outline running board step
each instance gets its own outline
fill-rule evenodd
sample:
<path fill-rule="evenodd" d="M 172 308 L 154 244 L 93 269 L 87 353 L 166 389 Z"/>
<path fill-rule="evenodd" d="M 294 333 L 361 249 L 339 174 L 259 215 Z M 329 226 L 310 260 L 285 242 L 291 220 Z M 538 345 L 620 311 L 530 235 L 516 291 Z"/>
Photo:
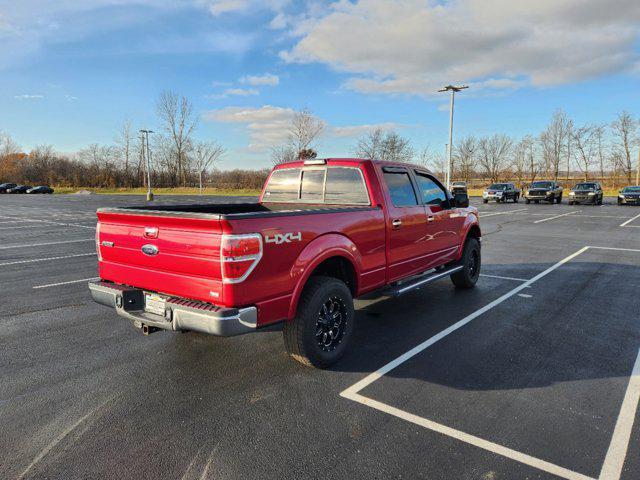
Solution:
<path fill-rule="evenodd" d="M 389 296 L 399 296 L 412 290 L 450 275 L 463 269 L 462 264 L 457 266 L 451 267 L 444 270 L 434 270 L 413 279 L 400 282 L 391 285 L 384 290 L 384 295 Z"/>

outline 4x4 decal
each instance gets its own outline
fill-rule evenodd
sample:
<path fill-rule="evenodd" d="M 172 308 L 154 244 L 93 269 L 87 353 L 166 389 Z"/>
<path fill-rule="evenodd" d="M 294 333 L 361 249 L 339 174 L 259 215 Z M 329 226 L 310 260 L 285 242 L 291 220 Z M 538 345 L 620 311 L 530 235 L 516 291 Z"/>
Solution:
<path fill-rule="evenodd" d="M 302 240 L 301 232 L 289 232 L 281 234 L 279 233 L 272 236 L 265 236 L 265 243 L 274 243 L 278 245 L 285 243 L 290 243 L 295 240 L 300 241 Z"/>

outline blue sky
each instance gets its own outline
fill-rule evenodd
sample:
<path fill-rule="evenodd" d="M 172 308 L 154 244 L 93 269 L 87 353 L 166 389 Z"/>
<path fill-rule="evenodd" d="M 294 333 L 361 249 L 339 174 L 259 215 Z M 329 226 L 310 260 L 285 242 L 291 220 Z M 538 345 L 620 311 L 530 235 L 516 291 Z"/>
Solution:
<path fill-rule="evenodd" d="M 200 121 L 195 137 L 220 142 L 228 149 L 220 168 L 270 166 L 270 147 L 283 141 L 292 110 L 307 107 L 328 124 L 318 146 L 321 156 L 348 156 L 358 137 L 376 126 L 393 128 L 411 139 L 418 150 L 424 146 L 444 150 L 448 129 L 448 100 L 434 91 L 445 82 L 467 83 L 472 87 L 457 98 L 456 135 L 506 133 L 515 136 L 540 132 L 556 108 L 562 108 L 578 123 L 609 123 L 617 112 L 625 109 L 638 116 L 640 109 L 640 5 L 636 0 L 581 0 L 522 2 L 499 0 L 460 0 L 453 2 L 429 2 L 421 0 L 380 0 L 295 2 L 284 0 L 88 0 L 82 1 L 0 0 L 0 130 L 9 133 L 26 150 L 41 143 L 52 144 L 59 151 L 72 152 L 92 143 L 112 143 L 125 118 L 137 127 L 159 128 L 154 107 L 160 91 L 171 90 L 190 98 Z"/>

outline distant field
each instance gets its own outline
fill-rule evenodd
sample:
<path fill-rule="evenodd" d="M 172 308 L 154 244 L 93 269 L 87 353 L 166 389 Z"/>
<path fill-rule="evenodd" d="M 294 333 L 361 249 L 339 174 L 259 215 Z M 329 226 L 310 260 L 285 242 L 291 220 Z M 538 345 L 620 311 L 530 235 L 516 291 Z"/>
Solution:
<path fill-rule="evenodd" d="M 56 194 L 66 194 L 75 193 L 81 190 L 86 190 L 96 194 L 119 194 L 146 195 L 146 188 L 112 188 L 54 187 Z M 206 188 L 202 190 L 204 195 L 246 196 L 256 196 L 260 194 L 260 190 L 242 189 L 228 189 Z M 200 194 L 199 188 L 183 187 L 177 188 L 161 188 L 153 189 L 154 195 L 196 195 Z"/>

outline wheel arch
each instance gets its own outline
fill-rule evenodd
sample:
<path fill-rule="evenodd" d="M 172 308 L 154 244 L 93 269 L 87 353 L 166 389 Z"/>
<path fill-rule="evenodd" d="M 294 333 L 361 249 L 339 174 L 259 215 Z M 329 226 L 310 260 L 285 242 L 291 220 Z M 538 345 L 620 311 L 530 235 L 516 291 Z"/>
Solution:
<path fill-rule="evenodd" d="M 292 267 L 291 276 L 297 279 L 293 290 L 287 318 L 289 320 L 295 316 L 301 294 L 310 278 L 320 276 L 326 276 L 336 278 L 344 282 L 350 290 L 353 297 L 357 296 L 359 287 L 359 281 L 361 269 L 361 256 L 355 244 L 346 236 L 339 234 L 327 234 L 311 242 L 301 253 Z"/>
<path fill-rule="evenodd" d="M 481 242 L 482 235 L 481 230 L 479 224 L 475 218 L 474 220 L 468 223 L 464 235 L 463 240 L 460 245 L 458 253 L 458 259 L 461 258 L 464 248 L 469 238 L 474 238 Z"/>

